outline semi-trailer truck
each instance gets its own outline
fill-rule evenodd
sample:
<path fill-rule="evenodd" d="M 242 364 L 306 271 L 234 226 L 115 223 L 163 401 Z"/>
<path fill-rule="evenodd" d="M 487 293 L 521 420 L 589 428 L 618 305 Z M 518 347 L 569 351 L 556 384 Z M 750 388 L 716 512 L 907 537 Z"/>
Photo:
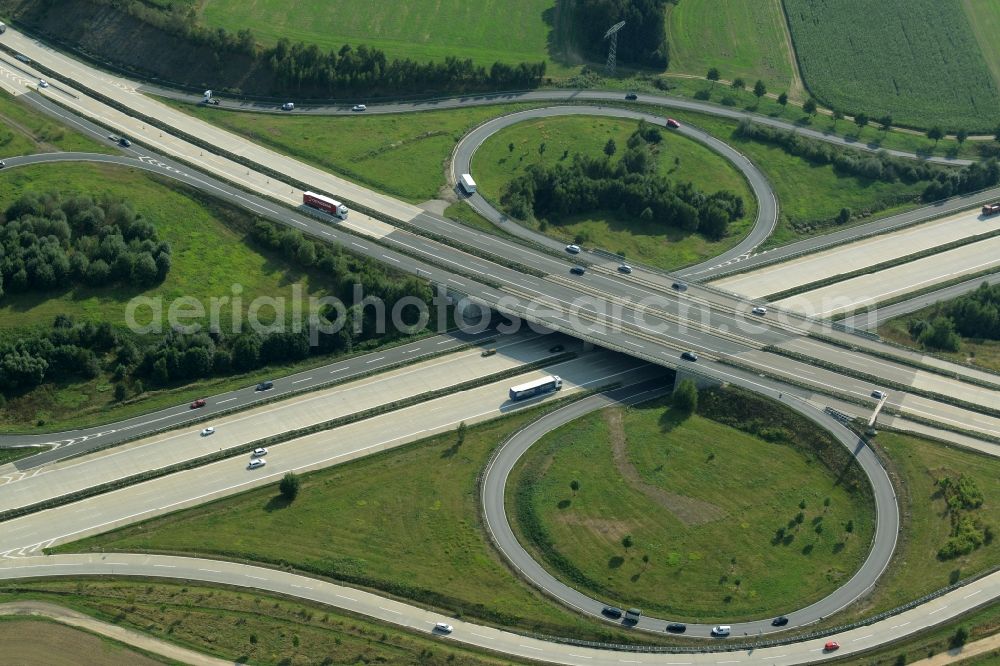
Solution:
<path fill-rule="evenodd" d="M 511 387 L 509 391 L 510 400 L 514 401 L 527 398 L 552 391 L 561 389 L 562 385 L 562 381 L 560 377 L 556 376 L 548 376 L 519 385 Z"/>
<path fill-rule="evenodd" d="M 303 195 L 303 203 L 308 206 L 322 211 L 346 220 L 348 216 L 348 208 L 343 204 L 331 198 L 321 194 L 306 191 Z"/>
<path fill-rule="evenodd" d="M 991 204 L 987 204 L 982 207 L 982 215 L 987 216 L 1000 213 L 1000 203 L 993 203 Z"/>

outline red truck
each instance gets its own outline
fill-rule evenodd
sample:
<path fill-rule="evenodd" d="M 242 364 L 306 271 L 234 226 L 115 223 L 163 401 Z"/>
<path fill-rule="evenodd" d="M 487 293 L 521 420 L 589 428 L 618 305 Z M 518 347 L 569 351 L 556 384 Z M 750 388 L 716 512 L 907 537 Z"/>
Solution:
<path fill-rule="evenodd" d="M 348 215 L 348 208 L 341 203 L 327 196 L 307 191 L 303 195 L 303 203 L 308 206 L 312 207 L 330 214 L 342 219 L 347 219 Z"/>
<path fill-rule="evenodd" d="M 1000 213 L 1000 203 L 993 203 L 991 204 L 987 204 L 982 207 L 982 216 L 988 216 Z"/>

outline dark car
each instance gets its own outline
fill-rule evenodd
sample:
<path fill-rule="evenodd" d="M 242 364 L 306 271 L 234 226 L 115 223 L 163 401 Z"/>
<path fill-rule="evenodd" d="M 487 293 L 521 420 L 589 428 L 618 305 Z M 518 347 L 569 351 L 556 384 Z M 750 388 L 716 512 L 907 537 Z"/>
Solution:
<path fill-rule="evenodd" d="M 555 345 L 549 349 L 549 352 L 552 353 L 562 352 L 564 349 L 564 345 Z"/>
<path fill-rule="evenodd" d="M 784 616 L 780 616 L 771 621 L 772 626 L 785 626 L 789 622 L 788 618 Z"/>
<path fill-rule="evenodd" d="M 686 630 L 686 624 L 680 623 L 671 623 L 666 626 L 666 631 L 674 633 L 684 633 Z"/>
<path fill-rule="evenodd" d="M 120 145 L 124 147 L 130 147 L 132 142 L 128 139 L 123 137 L 118 140 L 119 145 Z"/>
<path fill-rule="evenodd" d="M 687 290 L 688 288 L 686 284 L 679 282 L 675 282 L 670 286 L 674 289 L 682 292 Z"/>
<path fill-rule="evenodd" d="M 607 606 L 602 609 L 602 614 L 610 618 L 617 619 L 622 618 L 623 612 L 620 608 Z"/>
<path fill-rule="evenodd" d="M 697 355 L 690 351 L 686 351 L 681 354 L 681 359 L 694 362 L 698 360 Z"/>
<path fill-rule="evenodd" d="M 626 94 L 625 99 L 631 101 L 637 100 L 637 94 L 633 92 L 629 92 L 631 93 Z"/>
<path fill-rule="evenodd" d="M 585 267 L 581 266 L 576 266 L 572 267 L 570 272 L 577 275 L 584 275 L 585 273 Z"/>
<path fill-rule="evenodd" d="M 680 123 L 672 118 L 667 118 L 666 123 L 666 127 L 674 129 L 680 128 Z"/>
<path fill-rule="evenodd" d="M 265 381 L 258 384 L 255 391 L 264 391 L 272 389 L 274 384 L 273 381 Z"/>

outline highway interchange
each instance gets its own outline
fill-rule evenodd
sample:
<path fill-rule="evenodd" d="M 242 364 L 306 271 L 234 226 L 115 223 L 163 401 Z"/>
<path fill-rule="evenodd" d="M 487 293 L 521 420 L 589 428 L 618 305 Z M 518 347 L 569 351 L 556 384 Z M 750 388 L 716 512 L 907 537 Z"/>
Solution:
<path fill-rule="evenodd" d="M 805 336 L 817 323 L 790 316 L 780 322 L 758 321 L 747 315 L 750 303 L 719 291 L 692 284 L 684 298 L 670 290 L 670 277 L 642 272 L 633 280 L 624 280 L 614 272 L 614 264 L 596 261 L 584 279 L 569 279 L 566 259 L 527 247 L 513 247 L 508 243 L 351 185 L 345 198 L 355 199 L 389 217 L 413 225 L 415 232 L 400 230 L 381 221 L 356 214 L 346 226 L 352 233 L 345 233 L 308 215 L 292 213 L 286 205 L 299 203 L 297 189 L 272 180 L 266 173 L 254 173 L 224 157 L 204 156 L 204 148 L 163 135 L 159 128 L 136 130 L 131 126 L 118 130 L 133 136 L 147 132 L 139 139 L 185 161 L 175 162 L 166 156 L 135 145 L 129 157 L 85 156 L 42 156 L 8 161 L 11 167 L 55 159 L 90 159 L 117 162 L 156 171 L 227 198 L 256 213 L 302 228 L 306 233 L 336 241 L 379 260 L 387 261 L 438 283 L 450 285 L 455 292 L 476 297 L 504 312 L 521 315 L 607 348 L 616 349 L 649 362 L 670 367 L 678 366 L 677 352 L 695 348 L 709 357 L 698 362 L 696 372 L 706 378 L 744 385 L 770 395 L 790 396 L 782 399 L 835 431 L 840 428 L 843 443 L 858 453 L 862 466 L 870 451 L 813 405 L 820 404 L 851 410 L 851 405 L 839 399 L 846 395 L 863 400 L 874 387 L 870 383 L 761 350 L 768 345 L 804 346 L 807 354 L 862 369 L 871 365 L 870 357 Z M 147 495 L 149 510 L 72 530 L 51 519 L 50 511 L 18 519 L 35 522 L 21 531 L 16 520 L 6 525 L 0 552 L 26 554 L 36 548 L 130 521 L 157 510 L 157 494 Z M 956 380 L 898 363 L 881 361 L 886 377 L 906 385 L 922 385 L 944 395 L 959 394 L 984 407 L 997 404 L 996 385 L 989 389 L 971 385 L 961 379 L 977 374 L 960 366 L 944 368 L 960 377 Z M 870 587 L 890 558 L 897 528 L 887 504 L 896 505 L 894 500 L 880 502 L 879 529 L 894 535 L 890 542 L 884 535 L 877 539 L 869 559 L 877 571 L 858 571 L 858 589 L 840 588 L 843 596 L 824 609 L 803 609 L 795 624 L 806 624 L 832 612 Z M 995 435 L 1000 432 L 997 419 L 919 396 L 894 394 L 895 407 L 942 421 L 965 424 L 968 429 Z M 270 163 L 269 150 L 252 157 L 253 150 L 229 150 L 233 141 L 243 141 L 178 114 L 164 122 L 184 122 L 183 132 L 219 143 L 221 151 L 264 163 L 270 171 L 285 169 Z M 85 71 L 84 65 L 73 64 L 72 72 L 92 88 L 97 83 L 125 93 L 124 101 L 134 101 L 140 112 L 160 118 L 130 86 L 109 82 L 106 74 Z M 455 241 L 490 256 L 516 256 L 518 262 L 545 275 L 536 277 L 420 235 L 420 231 L 438 235 L 445 231 Z M 319 183 L 319 188 L 338 194 L 346 187 L 341 180 L 300 164 L 288 164 L 297 182 Z M 120 112 L 108 109 L 97 102 L 83 104 L 84 94 L 69 91 L 70 100 L 59 100 L 112 126 L 123 121 Z M 257 482 L 289 469 L 306 469 L 318 464 L 331 464 L 329 459 L 316 464 L 316 451 L 305 445 L 293 447 L 304 451 L 301 456 L 268 471 Z M 127 429 L 136 433 L 185 420 L 189 413 L 180 408 L 163 413 L 163 422 L 145 416 Z M 219 478 L 210 476 L 217 471 L 208 466 L 190 471 L 206 474 L 202 493 L 179 498 L 170 507 L 199 502 L 219 489 Z M 112 442 L 123 430 L 119 424 L 77 434 L 52 435 L 85 443 L 105 431 L 103 443 Z M 597 381 L 626 372 L 650 373 L 650 365 L 641 363 L 630 370 L 628 361 L 618 358 L 592 381 Z M 87 514 L 108 515 L 116 498 L 111 494 L 88 500 Z M 207 174 L 195 171 L 183 162 L 199 164 L 208 171 L 265 196 L 284 202 L 284 206 L 235 188 Z M 53 52 L 39 48 L 29 53 L 52 69 L 65 64 L 64 55 L 46 62 Z M 902 358 L 902 352 L 843 334 L 853 345 L 872 348 Z M 47 109 L 80 128 L 88 122 L 52 105 Z M 757 234 L 760 223 L 751 234 L 754 242 L 741 244 L 739 255 L 747 255 L 768 233 Z M 455 418 L 420 430 L 418 434 L 455 426 Z M 891 486 L 877 480 L 867 468 L 876 490 L 891 492 Z M 655 297 L 656 305 L 643 312 L 635 303 Z M 394 439 L 380 441 L 409 441 L 417 435 L 397 432 Z M 47 477 L 49 472 L 8 485 L 16 486 Z M 37 46 L 26 41 L 16 46 L 24 53 Z M 20 564 L 8 565 L 10 575 L 21 575 Z M 595 112 L 626 115 L 634 112 L 600 109 Z M 56 84 L 56 94 L 72 90 L 68 84 Z M 88 131 L 102 137 L 107 131 L 92 125 Z M 835 386 L 835 396 L 825 395 L 824 386 Z M 756 366 L 768 370 L 768 378 L 751 369 Z M 718 362 L 725 359 L 739 359 L 739 366 Z M 582 295 L 587 297 L 582 307 L 572 308 Z M 493 410 L 470 415 L 472 419 L 497 412 Z M 108 505 L 99 511 L 93 506 L 103 501 Z M 483 283 L 473 279 L 478 275 L 489 276 Z M 393 419 L 379 419 L 379 423 L 390 426 Z M 379 243 L 357 242 L 365 236 Z M 764 218 L 773 217 L 763 204 Z M 99 563 L 88 562 L 87 566 L 99 568 Z M 643 314 L 626 322 L 628 315 Z M 795 377 L 793 385 L 781 382 Z M 294 162 L 278 155 L 282 163 Z M 78 515 L 69 520 L 80 525 Z M 335 457 L 349 457 L 345 451 Z M 369 442 L 368 449 L 380 446 Z"/>

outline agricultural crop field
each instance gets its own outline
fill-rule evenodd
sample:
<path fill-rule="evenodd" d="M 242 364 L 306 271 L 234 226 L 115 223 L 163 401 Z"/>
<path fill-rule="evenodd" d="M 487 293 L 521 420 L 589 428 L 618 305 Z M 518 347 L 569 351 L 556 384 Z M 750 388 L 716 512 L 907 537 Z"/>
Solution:
<path fill-rule="evenodd" d="M 389 58 L 412 58 L 419 61 L 442 60 L 449 56 L 470 58 L 478 64 L 490 65 L 497 60 L 510 63 L 548 60 L 547 43 L 555 2 L 551 0 L 483 0 L 474 3 L 463 0 L 409 0 L 405 2 L 358 2 L 354 0 L 260 0 L 250 3 L 240 0 L 205 0 L 200 7 L 200 22 L 208 28 L 222 27 L 233 32 L 249 27 L 261 43 L 272 44 L 282 37 L 317 45 L 322 49 L 338 48 L 344 44 L 365 44 L 384 50 Z"/>
<path fill-rule="evenodd" d="M 763 80 L 771 92 L 794 91 L 792 57 L 780 0 L 731 0 L 721 3 L 716 0 L 685 0 L 679 4 L 668 6 L 666 26 L 670 51 L 670 72 L 691 74 L 703 77 L 711 67 L 719 68 L 722 79 L 731 80 L 738 77 L 744 78 L 751 87 L 757 79 Z"/>
<path fill-rule="evenodd" d="M 949 130 L 990 131 L 1000 120 L 1000 89 L 988 65 L 960 0 L 886 0 L 876 3 L 835 0 L 784 0 L 800 68 L 806 85 L 820 101 L 849 113 L 864 112 L 873 118 L 890 113 L 897 124 L 925 127 L 939 124 Z M 989 16 L 999 11 L 995 3 L 977 2 L 982 5 L 992 5 Z"/>

